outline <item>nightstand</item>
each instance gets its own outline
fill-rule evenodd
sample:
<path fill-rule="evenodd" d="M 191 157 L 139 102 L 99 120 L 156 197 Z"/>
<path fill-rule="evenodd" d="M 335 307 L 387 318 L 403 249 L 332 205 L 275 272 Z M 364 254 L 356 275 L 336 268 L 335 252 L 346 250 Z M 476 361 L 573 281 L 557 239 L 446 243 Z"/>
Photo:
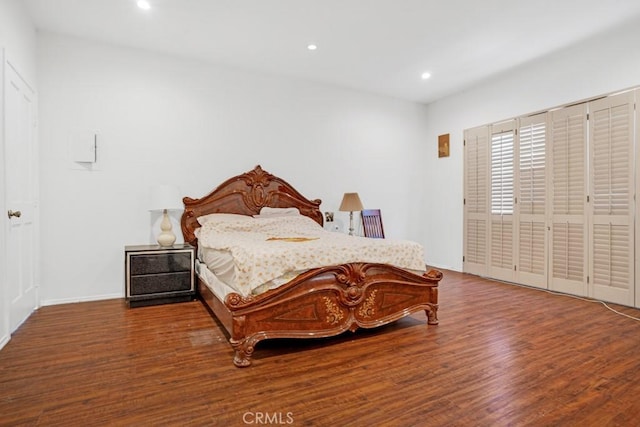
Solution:
<path fill-rule="evenodd" d="M 130 307 L 189 301 L 195 298 L 194 262 L 195 258 L 195 248 L 187 244 L 179 244 L 168 248 L 157 245 L 125 246 L 125 294 L 126 300 Z"/>

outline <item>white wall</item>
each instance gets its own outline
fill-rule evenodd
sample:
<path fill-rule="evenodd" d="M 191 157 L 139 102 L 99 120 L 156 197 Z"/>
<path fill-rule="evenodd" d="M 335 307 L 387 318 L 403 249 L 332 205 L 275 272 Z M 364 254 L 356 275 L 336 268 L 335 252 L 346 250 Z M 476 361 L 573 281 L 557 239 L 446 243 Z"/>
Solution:
<path fill-rule="evenodd" d="M 382 208 L 387 235 L 415 240 L 425 245 L 427 263 L 444 268 L 462 270 L 463 130 L 640 84 L 640 26 L 637 22 L 511 71 L 457 95 L 424 106 L 358 92 L 211 65 L 50 34 L 39 35 L 42 251 L 42 304 L 123 296 L 123 245 L 149 242 L 150 216 L 145 207 L 150 186 L 157 182 L 176 182 L 186 196 L 199 197 L 226 178 L 261 164 L 265 169 L 288 180 L 306 196 L 323 200 L 322 209 L 336 211 L 343 192 L 358 191 L 366 207 Z M 99 136 L 99 169 L 89 172 L 74 169 L 68 155 L 69 135 L 78 129 L 96 131 Z M 451 157 L 437 158 L 437 135 L 451 134 Z M 345 224 L 347 215 L 337 214 Z"/>
<path fill-rule="evenodd" d="M 21 73 L 30 83 L 35 85 L 36 79 L 36 33 L 35 28 L 24 4 L 21 0 L 0 0 L 0 46 L 6 49 L 8 58 L 17 66 Z"/>
<path fill-rule="evenodd" d="M 468 128 L 503 120 L 631 87 L 640 85 L 640 23 L 636 20 L 604 34 L 511 71 L 457 95 L 449 97 L 429 105 L 427 115 L 428 132 L 427 137 L 429 152 L 436 151 L 437 135 L 451 133 L 451 157 L 443 159 L 425 156 L 424 199 L 421 210 L 425 215 L 424 226 L 416 240 L 429 242 L 431 256 L 429 261 L 438 266 L 461 270 L 463 249 L 463 131 Z"/>
<path fill-rule="evenodd" d="M 0 0 L 0 148 L 0 202 L 0 218 L 7 218 L 3 215 L 7 210 L 5 199 L 4 154 L 4 84 L 3 65 L 5 59 L 9 59 L 19 70 L 24 77 L 34 84 L 36 77 L 36 33 L 22 2 L 18 0 Z M 6 224 L 4 220 L 0 224 L 0 349 L 4 346 L 10 337 L 9 314 L 9 303 L 7 299 L 6 266 Z"/>
<path fill-rule="evenodd" d="M 124 245 L 149 243 L 151 218 L 147 209 L 148 191 L 155 182 L 174 182 L 186 196 L 201 197 L 230 176 L 250 170 L 257 164 L 290 182 L 306 197 L 323 199 L 322 210 L 337 211 L 343 192 L 358 191 L 366 207 L 383 209 L 386 232 L 392 237 L 411 238 L 416 234 L 414 194 L 422 191 L 420 179 L 422 164 L 419 154 L 426 135 L 425 106 L 326 86 L 248 72 L 51 34 L 39 34 L 39 86 L 40 90 L 42 305 L 64 302 L 124 296 Z M 88 171 L 75 169 L 67 151 L 71 133 L 94 130 L 98 135 L 98 170 Z M 348 214 L 336 214 L 346 223 Z"/>

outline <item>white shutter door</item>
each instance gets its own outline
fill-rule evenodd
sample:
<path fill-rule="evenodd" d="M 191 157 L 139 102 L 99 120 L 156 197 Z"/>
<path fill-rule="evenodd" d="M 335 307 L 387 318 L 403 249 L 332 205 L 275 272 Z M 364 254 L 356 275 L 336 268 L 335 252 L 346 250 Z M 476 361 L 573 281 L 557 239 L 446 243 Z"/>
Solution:
<path fill-rule="evenodd" d="M 490 277 L 508 281 L 515 281 L 514 267 L 515 263 L 514 248 L 514 163 L 515 121 L 511 120 L 507 122 L 491 125 L 491 139 L 490 143 L 491 167 L 491 197 L 489 271 Z"/>
<path fill-rule="evenodd" d="M 547 288 L 547 265 L 546 250 L 547 246 L 546 217 L 546 162 L 547 114 L 544 113 L 520 119 L 517 143 L 517 202 L 516 207 L 518 254 L 516 277 L 518 283 L 544 288 Z"/>
<path fill-rule="evenodd" d="M 586 104 L 581 104 L 551 112 L 550 127 L 550 143 L 551 187 L 551 225 L 549 261 L 550 276 L 549 289 L 583 296 L 587 296 L 587 238 L 586 203 L 587 167 L 586 158 L 587 136 Z"/>
<path fill-rule="evenodd" d="M 464 218 L 464 245 L 463 271 L 468 273 L 486 276 L 487 272 L 487 238 L 488 228 L 487 224 L 488 216 L 487 208 L 488 204 L 488 137 L 489 131 L 487 125 L 465 131 L 464 162 L 465 175 Z"/>
<path fill-rule="evenodd" d="M 634 305 L 634 266 L 633 188 L 633 184 L 634 92 L 628 92 L 594 101 L 589 103 L 590 117 L 589 121 L 590 153 L 591 202 L 590 211 L 591 236 L 589 257 L 591 261 L 589 295 L 594 298 L 626 305 Z"/>
<path fill-rule="evenodd" d="M 640 89 L 636 89 L 634 92 L 636 100 L 634 104 L 635 114 L 635 134 L 636 132 L 635 147 L 636 151 L 635 153 L 636 165 L 635 169 L 636 189 L 640 189 L 640 119 L 640 109 L 638 109 L 637 104 L 640 99 Z M 636 207 L 635 214 L 635 230 L 640 230 L 640 197 L 635 196 Z M 640 280 L 634 280 L 635 284 L 635 306 L 640 308 Z M 640 256 L 636 257 L 635 278 L 640 278 Z M 640 248 L 640 232 L 636 233 L 635 248 Z"/>

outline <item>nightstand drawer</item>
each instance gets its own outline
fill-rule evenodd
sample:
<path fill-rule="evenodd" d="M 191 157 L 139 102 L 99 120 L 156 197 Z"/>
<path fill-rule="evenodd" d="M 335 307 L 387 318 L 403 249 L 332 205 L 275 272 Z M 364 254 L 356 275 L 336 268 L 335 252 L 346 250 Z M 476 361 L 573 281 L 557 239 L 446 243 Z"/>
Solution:
<path fill-rule="evenodd" d="M 192 278 L 190 270 L 185 272 L 169 273 L 149 275 L 139 276 L 132 276 L 130 280 L 130 294 L 131 296 L 173 292 L 180 291 L 188 291 L 192 290 Z"/>
<path fill-rule="evenodd" d="M 180 253 L 150 254 L 132 254 L 130 258 L 130 274 L 133 276 L 139 275 L 178 272 L 187 272 L 191 271 L 193 260 L 190 252 L 184 252 Z"/>

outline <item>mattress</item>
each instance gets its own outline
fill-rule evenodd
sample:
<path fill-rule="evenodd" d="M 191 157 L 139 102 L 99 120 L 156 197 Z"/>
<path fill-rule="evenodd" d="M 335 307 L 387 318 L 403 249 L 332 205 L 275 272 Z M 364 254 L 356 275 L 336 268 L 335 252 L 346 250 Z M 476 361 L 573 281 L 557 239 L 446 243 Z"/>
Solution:
<path fill-rule="evenodd" d="M 301 215 L 281 217 L 254 218 L 247 215 L 213 214 L 197 220 L 203 225 L 196 232 L 199 245 L 199 258 L 207 268 L 200 275 L 206 279 L 209 273 L 233 291 L 245 296 L 258 294 L 287 282 L 302 272 L 313 268 L 357 262 L 382 263 L 413 271 L 424 271 L 423 247 L 415 242 L 386 239 L 372 239 L 329 232 L 309 218 Z M 230 291 L 222 289 L 215 294 L 222 296 Z"/>
<path fill-rule="evenodd" d="M 196 265 L 195 270 L 197 275 L 212 292 L 222 301 L 223 301 L 229 293 L 238 293 L 238 290 L 228 285 L 219 278 L 200 260 L 196 260 Z M 251 293 L 251 295 L 259 295 L 269 290 L 276 288 L 281 285 L 288 282 L 297 276 L 299 273 L 291 272 L 261 285 L 255 288 Z"/>

